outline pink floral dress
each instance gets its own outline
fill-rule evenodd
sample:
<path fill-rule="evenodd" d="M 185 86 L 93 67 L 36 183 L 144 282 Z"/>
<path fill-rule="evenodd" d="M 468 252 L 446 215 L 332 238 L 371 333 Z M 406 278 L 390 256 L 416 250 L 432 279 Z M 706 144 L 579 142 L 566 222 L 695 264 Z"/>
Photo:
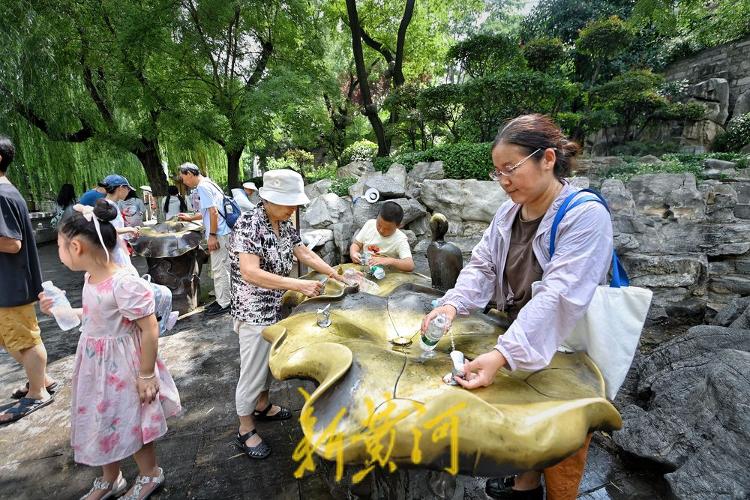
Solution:
<path fill-rule="evenodd" d="M 83 290 L 83 311 L 82 332 L 78 344 L 72 384 L 71 440 L 76 462 L 93 466 L 105 465 L 131 456 L 144 445 L 164 435 L 167 431 L 166 418 L 178 414 L 181 410 L 179 395 L 173 380 L 163 362 L 157 357 L 155 370 L 159 383 L 159 398 L 150 404 L 141 405 L 137 388 L 137 378 L 140 367 L 140 350 L 141 332 L 135 321 L 154 313 L 154 297 L 149 283 L 123 269 L 100 284 L 90 284 L 87 273 Z"/>

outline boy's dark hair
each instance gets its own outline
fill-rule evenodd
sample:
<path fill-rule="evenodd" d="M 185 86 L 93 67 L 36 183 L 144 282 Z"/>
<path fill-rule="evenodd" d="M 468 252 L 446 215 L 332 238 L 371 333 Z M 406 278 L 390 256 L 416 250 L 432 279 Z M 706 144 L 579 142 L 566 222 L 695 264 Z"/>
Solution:
<path fill-rule="evenodd" d="M 102 247 L 96 231 L 94 221 L 89 221 L 79 212 L 73 210 L 70 215 L 63 220 L 60 229 L 63 235 L 70 239 L 76 236 L 81 236 L 97 247 Z M 102 198 L 96 201 L 94 209 L 94 214 L 99 220 L 100 228 L 103 242 L 108 251 L 112 251 L 115 247 L 117 240 L 117 234 L 115 228 L 110 222 L 117 217 L 117 208 Z"/>
<path fill-rule="evenodd" d="M 10 164 L 13 160 L 15 156 L 15 148 L 10 138 L 9 137 L 0 135 L 0 172 L 6 172 Z"/>
<path fill-rule="evenodd" d="M 397 224 L 401 224 L 404 215 L 403 208 L 397 203 L 389 201 L 383 204 L 380 209 L 379 216 L 385 221 Z"/>

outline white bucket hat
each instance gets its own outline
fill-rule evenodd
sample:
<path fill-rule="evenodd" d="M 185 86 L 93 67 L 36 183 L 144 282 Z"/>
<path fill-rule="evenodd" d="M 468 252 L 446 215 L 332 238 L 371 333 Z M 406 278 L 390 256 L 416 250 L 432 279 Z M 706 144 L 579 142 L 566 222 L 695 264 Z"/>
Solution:
<path fill-rule="evenodd" d="M 253 182 L 244 182 L 241 186 L 245 189 L 249 189 L 254 191 L 258 191 L 257 187 L 256 186 Z"/>
<path fill-rule="evenodd" d="M 263 185 L 259 190 L 259 196 L 263 199 L 275 204 L 286 206 L 293 206 L 304 205 L 311 202 L 304 191 L 304 183 L 300 174 L 288 169 L 267 171 L 263 176 Z"/>

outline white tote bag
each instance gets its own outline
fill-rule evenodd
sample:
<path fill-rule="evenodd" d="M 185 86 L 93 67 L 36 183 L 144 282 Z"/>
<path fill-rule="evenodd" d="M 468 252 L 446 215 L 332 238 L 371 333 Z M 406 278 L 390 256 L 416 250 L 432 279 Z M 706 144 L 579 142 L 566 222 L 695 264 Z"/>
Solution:
<path fill-rule="evenodd" d="M 586 312 L 563 343 L 559 350 L 564 352 L 585 351 L 601 371 L 605 384 L 606 397 L 614 399 L 626 376 L 632 362 L 652 299 L 652 291 L 644 288 L 629 286 L 628 277 L 615 252 L 613 250 L 612 267 L 612 279 L 609 286 L 598 286 Z M 585 189 L 583 191 L 594 194 L 581 197 L 571 204 L 580 191 L 567 197 L 558 211 L 552 225 L 550 241 L 550 258 L 554 252 L 557 227 L 567 211 L 582 203 L 592 201 L 601 203 L 609 210 L 605 200 L 596 191 Z"/>

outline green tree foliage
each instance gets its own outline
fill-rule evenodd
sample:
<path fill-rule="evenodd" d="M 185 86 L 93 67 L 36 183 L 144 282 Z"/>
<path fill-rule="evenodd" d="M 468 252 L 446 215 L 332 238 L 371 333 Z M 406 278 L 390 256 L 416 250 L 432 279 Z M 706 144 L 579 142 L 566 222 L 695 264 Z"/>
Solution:
<path fill-rule="evenodd" d="M 717 136 L 713 145 L 713 150 L 724 152 L 734 152 L 739 151 L 744 147 L 750 143 L 750 112 L 746 114 L 733 118 L 728 125 L 726 132 Z"/>
<path fill-rule="evenodd" d="M 418 107 L 425 119 L 445 128 L 453 142 L 458 142 L 460 138 L 459 122 L 463 114 L 464 108 L 463 102 L 464 98 L 464 86 L 455 84 L 444 84 L 433 87 L 430 87 L 421 92 L 418 98 Z"/>
<path fill-rule="evenodd" d="M 612 16 L 608 18 L 589 22 L 580 32 L 576 42 L 576 47 L 579 52 L 590 57 L 593 61 L 605 61 L 613 58 L 625 50 L 633 38 L 633 33 L 631 28 L 627 26 L 623 20 L 616 16 Z"/>
<path fill-rule="evenodd" d="M 537 71 L 545 72 L 559 67 L 565 56 L 565 51 L 563 43 L 559 38 L 542 37 L 531 40 L 523 46 L 523 55 L 527 62 L 528 67 Z"/>
<path fill-rule="evenodd" d="M 578 92 L 578 88 L 567 80 L 540 72 L 515 70 L 502 72 L 485 77 L 471 80 L 464 85 L 464 113 L 462 119 L 463 125 L 466 129 L 464 136 L 483 142 L 491 140 L 502 123 L 518 115 L 528 113 L 541 113 L 554 114 L 568 106 Z"/>
<path fill-rule="evenodd" d="M 486 34 L 480 33 L 457 43 L 450 48 L 446 56 L 448 60 L 457 64 L 469 76 L 475 78 L 482 77 L 506 69 L 519 66 L 522 60 L 521 52 L 518 40 L 514 37 L 502 34 Z"/>
<path fill-rule="evenodd" d="M 590 96 L 593 109 L 597 114 L 592 115 L 592 121 L 589 125 L 589 131 L 614 125 L 622 127 L 626 141 L 637 139 L 646 126 L 656 121 L 671 120 L 698 120 L 706 111 L 699 105 L 669 101 L 662 89 L 664 78 L 647 70 L 632 70 L 616 77 L 611 80 L 592 89 Z"/>
<path fill-rule="evenodd" d="M 526 40 L 542 37 L 553 37 L 560 38 L 564 43 L 571 44 L 578 38 L 579 32 L 591 21 L 615 15 L 626 19 L 630 14 L 633 4 L 632 0 L 541 0 L 532 10 L 522 23 L 520 32 Z"/>
<path fill-rule="evenodd" d="M 271 134 L 279 116 L 288 113 L 285 118 L 298 119 L 293 110 L 313 94 L 307 91 L 315 80 L 316 67 L 306 64 L 321 48 L 314 38 L 317 31 L 309 21 L 311 14 L 307 3 L 299 1 L 264 1 L 246 0 L 231 2 L 216 0 L 183 0 L 179 24 L 179 39 L 176 47 L 184 80 L 182 87 L 183 117 L 201 134 L 220 145 L 226 151 L 229 185 L 238 186 L 240 179 L 240 159 L 248 142 L 263 143 L 262 138 Z"/>
<path fill-rule="evenodd" d="M 342 154 L 341 160 L 342 164 L 347 164 L 356 161 L 372 161 L 378 152 L 378 145 L 368 140 L 362 140 L 354 143 L 347 147 Z"/>
<path fill-rule="evenodd" d="M 27 3 L 21 0 L 10 0 L 0 5 L 0 16 L 5 20 L 0 34 L 5 54 L 0 63 L 0 88 L 9 111 L 20 115 L 53 139 L 71 142 L 81 142 L 94 138 L 135 156 L 141 161 L 155 194 L 166 194 L 167 180 L 162 167 L 160 148 L 160 130 L 174 84 L 170 77 L 173 63 L 165 49 L 171 40 L 172 21 L 177 13 L 173 2 L 157 0 L 145 3 L 102 2 L 90 0 Z"/>
<path fill-rule="evenodd" d="M 576 48 L 579 53 L 589 57 L 594 64 L 594 69 L 590 84 L 596 83 L 601 66 L 622 53 L 629 45 L 634 37 L 633 30 L 617 16 L 612 16 L 608 18 L 590 22 L 581 30 L 576 41 Z"/>
<path fill-rule="evenodd" d="M 750 33 L 750 3 L 746 0 L 718 0 L 710 2 L 695 0 L 638 0 L 633 11 L 633 21 L 641 25 L 654 25 L 662 35 L 673 38 L 670 48 L 678 55 L 685 54 L 685 47 L 690 51 L 694 51 L 704 47 L 710 47 L 726 43 L 740 38 Z"/>

